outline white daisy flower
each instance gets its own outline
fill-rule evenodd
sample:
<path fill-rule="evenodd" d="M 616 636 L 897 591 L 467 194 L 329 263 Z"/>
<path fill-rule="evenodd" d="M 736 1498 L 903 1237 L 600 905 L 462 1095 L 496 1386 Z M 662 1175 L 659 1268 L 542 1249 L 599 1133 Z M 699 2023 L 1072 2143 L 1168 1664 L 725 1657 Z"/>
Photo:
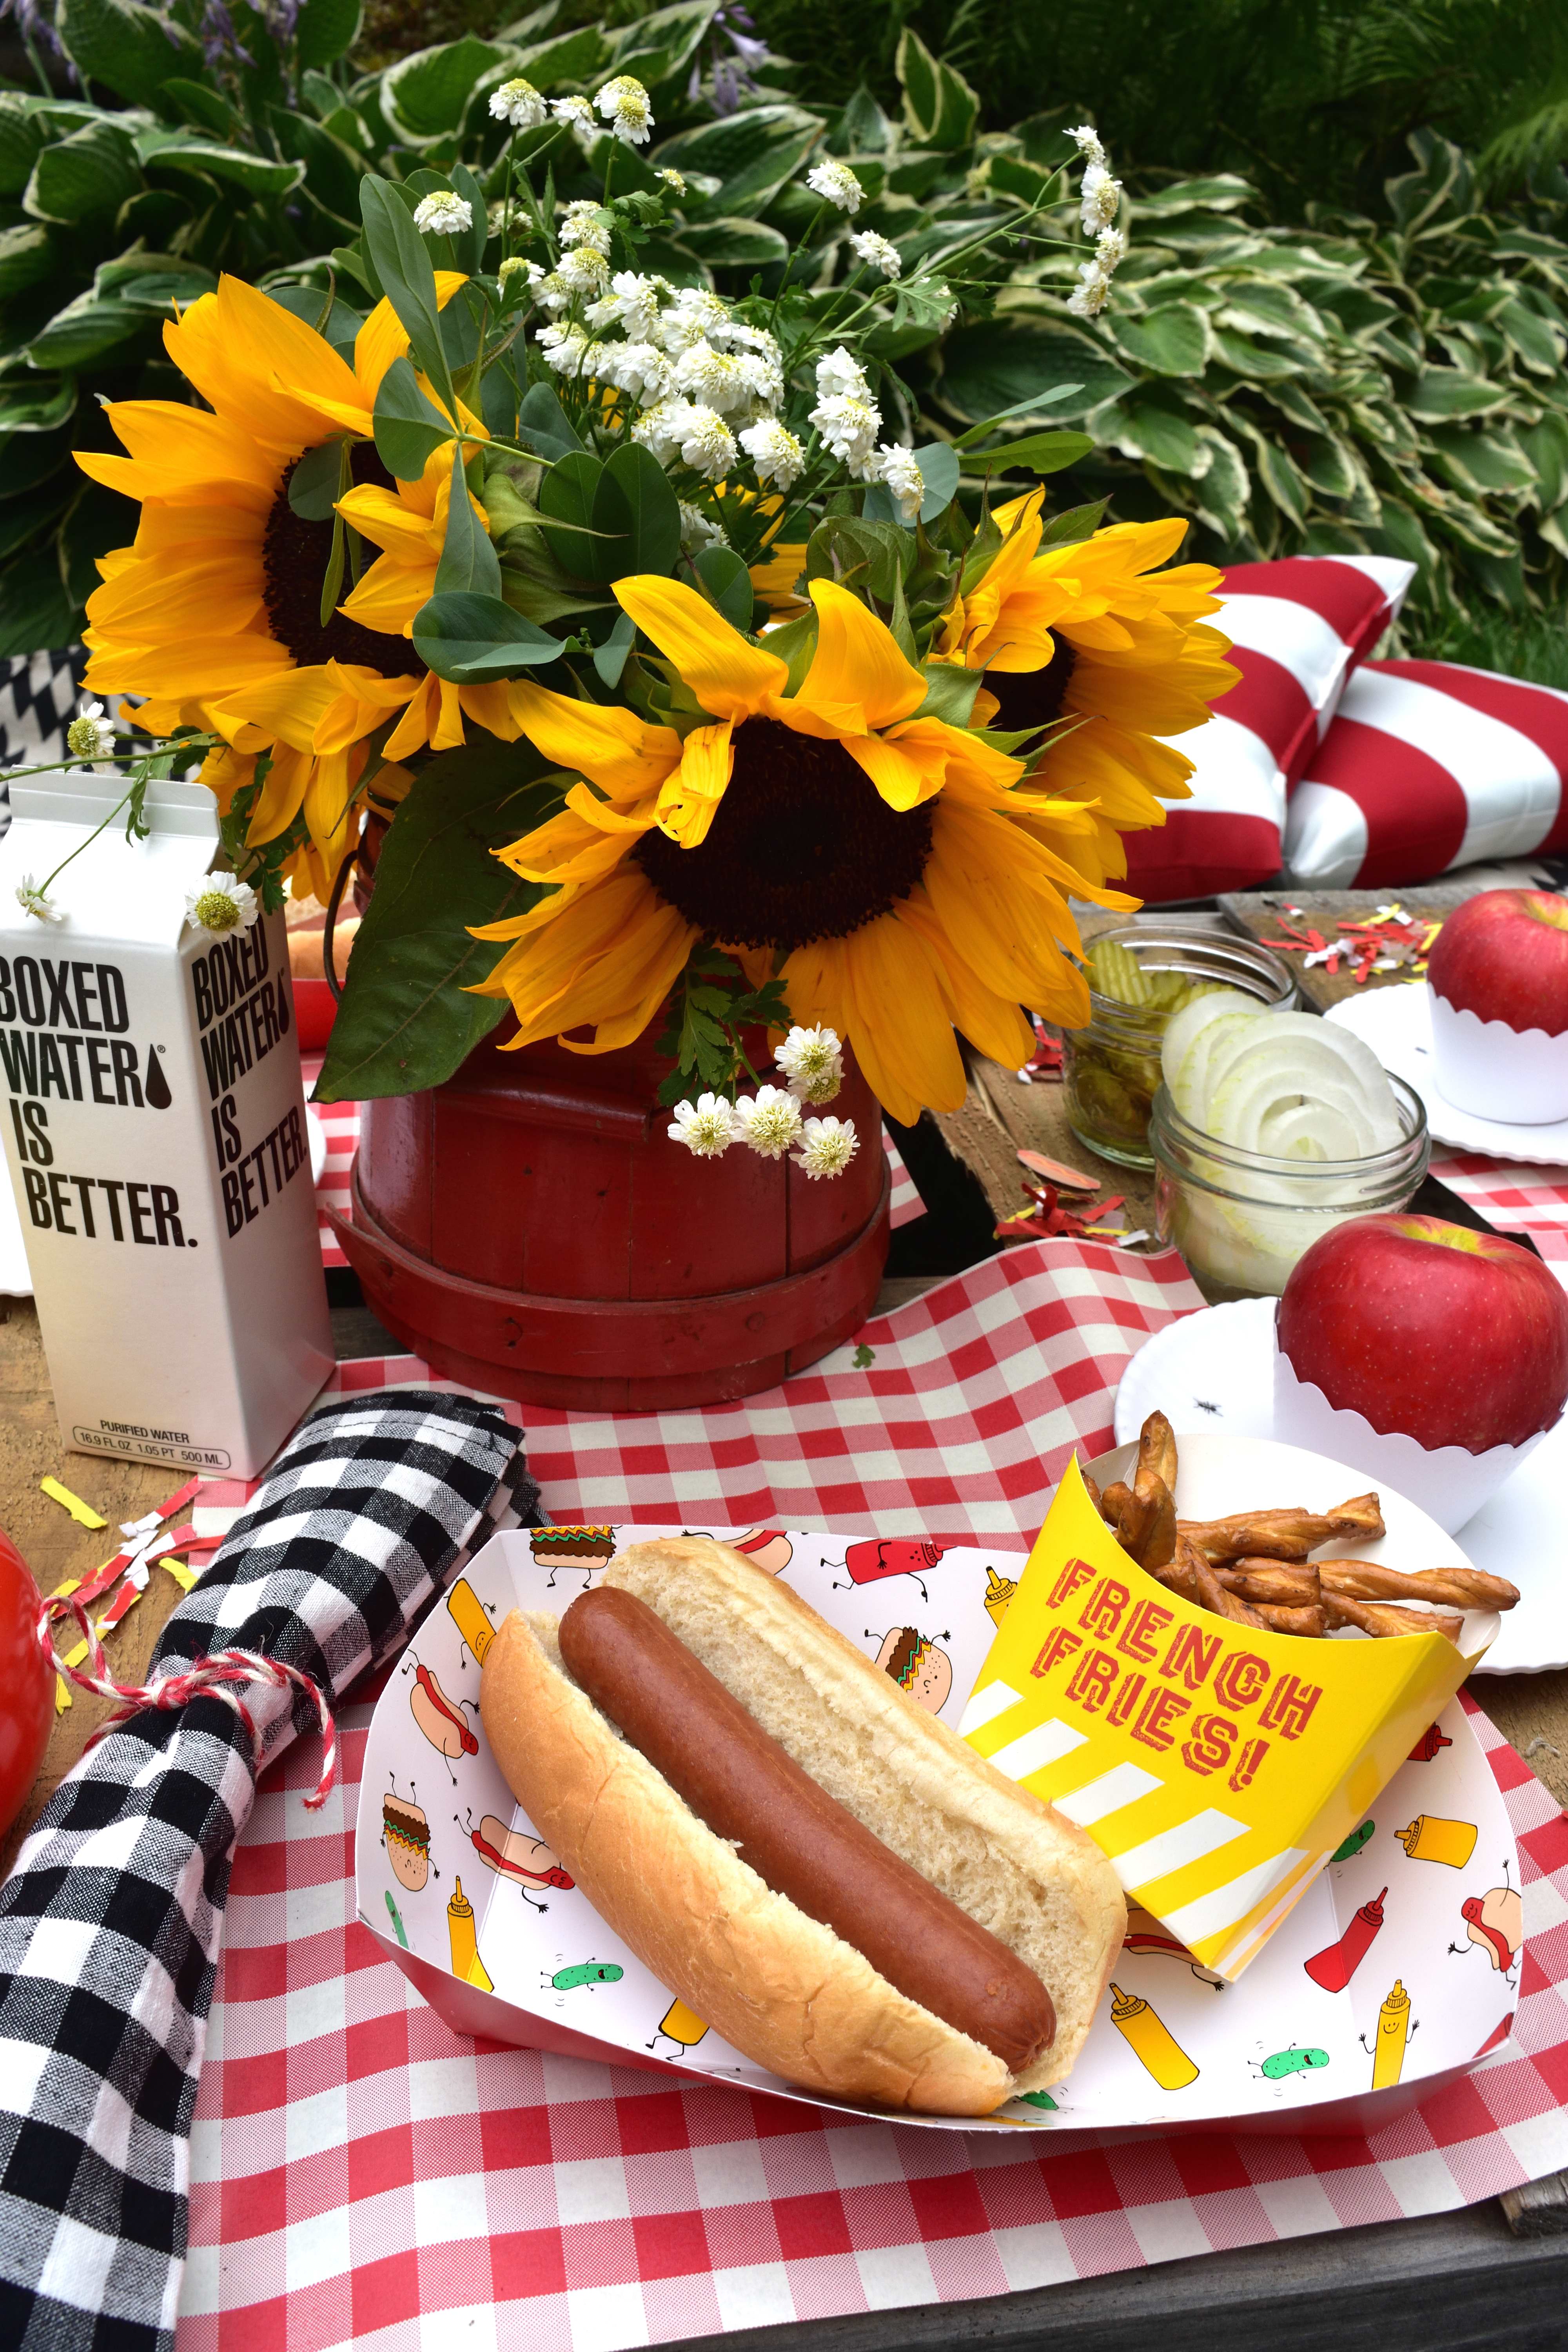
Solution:
<path fill-rule="evenodd" d="M 584 357 L 593 341 L 580 324 L 572 324 L 564 327 L 551 325 L 541 330 L 538 339 L 539 348 L 548 366 L 567 378 L 576 378 L 583 371 Z"/>
<path fill-rule="evenodd" d="M 1085 319 L 1094 319 L 1103 310 L 1110 294 L 1110 278 L 1098 260 L 1094 258 L 1080 265 L 1078 272 L 1079 282 L 1069 296 L 1066 307 L 1069 314 Z"/>
<path fill-rule="evenodd" d="M 551 100 L 551 110 L 556 123 L 570 127 L 584 149 L 591 145 L 596 131 L 592 108 L 585 98 L 574 96 Z"/>
<path fill-rule="evenodd" d="M 691 556 L 710 547 L 727 543 L 723 530 L 695 505 L 684 499 L 678 501 L 680 521 L 679 541 L 682 552 Z"/>
<path fill-rule="evenodd" d="M 542 272 L 536 278 L 531 275 L 537 265 L 530 264 L 531 289 L 540 306 L 553 314 L 571 308 L 574 298 L 574 290 L 561 271 Z"/>
<path fill-rule="evenodd" d="M 671 398 L 661 398 L 644 410 L 631 426 L 631 436 L 634 442 L 647 448 L 662 467 L 670 464 L 681 446 L 680 423 L 686 412 L 687 404 Z"/>
<path fill-rule="evenodd" d="M 69 751 L 80 758 L 98 761 L 111 757 L 116 748 L 116 737 L 113 726 L 105 715 L 103 705 L 96 700 L 82 700 L 79 715 L 67 728 L 67 741 Z"/>
<path fill-rule="evenodd" d="M 669 1139 L 686 1146 L 697 1157 L 709 1158 L 721 1157 L 735 1136 L 734 1116 L 731 1106 L 724 1097 L 704 1091 L 694 1105 L 689 1099 L 675 1105 L 672 1120 L 667 1130 Z"/>
<path fill-rule="evenodd" d="M 502 83 L 489 95 L 489 107 L 491 116 L 515 130 L 538 128 L 546 121 L 546 104 L 540 92 L 525 79 L 518 77 Z"/>
<path fill-rule="evenodd" d="M 585 245 L 567 251 L 562 257 L 557 275 L 560 282 L 578 295 L 597 295 L 603 291 L 608 278 L 607 257 L 595 247 Z"/>
<path fill-rule="evenodd" d="M 712 481 L 722 478 L 736 463 L 736 443 L 722 417 L 713 408 L 699 404 L 681 404 L 676 424 L 682 460 Z"/>
<path fill-rule="evenodd" d="M 560 243 L 565 247 L 588 246 L 608 253 L 612 227 L 602 216 L 602 209 L 595 200 L 574 200 L 566 205 L 560 232 Z"/>
<path fill-rule="evenodd" d="M 526 273 L 530 290 L 535 290 L 542 284 L 546 274 L 539 263 L 513 254 L 501 261 L 498 274 L 499 281 L 504 292 L 512 280 Z"/>
<path fill-rule="evenodd" d="M 1086 165 L 1080 186 L 1080 223 L 1085 235 L 1094 236 L 1110 227 L 1117 214 L 1122 191 L 1121 182 L 1113 178 L 1104 164 L 1092 162 Z"/>
<path fill-rule="evenodd" d="M 789 1090 L 803 1101 L 821 1105 L 835 1099 L 844 1081 L 841 1039 L 832 1028 L 822 1024 L 809 1026 L 793 1025 L 774 1056 L 777 1066 L 784 1072 Z"/>
<path fill-rule="evenodd" d="M 853 1122 L 830 1116 L 824 1118 L 808 1118 L 804 1121 L 800 1139 L 802 1148 L 793 1155 L 795 1165 L 811 1180 L 837 1177 L 846 1170 L 858 1150 L 858 1138 Z"/>
<path fill-rule="evenodd" d="M 226 874 L 216 873 L 207 876 L 196 888 L 187 892 L 185 905 L 186 919 L 195 927 L 216 937 L 237 930 L 249 930 L 257 922 L 260 910 L 254 889 Z"/>
<path fill-rule="evenodd" d="M 852 216 L 858 209 L 864 196 L 864 188 L 855 173 L 843 164 L 830 160 L 825 160 L 811 167 L 806 175 L 806 185 L 823 199 Z"/>
<path fill-rule="evenodd" d="M 1098 164 L 1103 167 L 1106 162 L 1106 152 L 1097 132 L 1091 126 L 1080 125 L 1068 129 L 1066 135 L 1075 141 L 1086 163 Z"/>
<path fill-rule="evenodd" d="M 741 1139 L 762 1156 L 771 1160 L 780 1160 L 802 1134 L 802 1117 L 799 1104 L 793 1094 L 770 1085 L 763 1085 L 754 1098 L 742 1097 L 734 1105 L 735 1118 Z"/>
<path fill-rule="evenodd" d="M 658 403 L 665 399 L 673 389 L 673 370 L 668 359 L 649 341 L 606 342 L 600 347 L 604 355 L 599 372 L 603 379 L 641 403 Z"/>
<path fill-rule="evenodd" d="M 683 175 L 675 167 L 661 167 L 655 175 L 670 187 L 675 195 L 684 195 L 687 192 L 687 183 Z"/>
<path fill-rule="evenodd" d="M 1125 232 L 1117 228 L 1108 228 L 1101 233 L 1097 241 L 1096 258 L 1108 276 L 1114 272 L 1125 257 L 1128 240 Z"/>
<path fill-rule="evenodd" d="M 810 414 L 809 422 L 820 431 L 825 444 L 858 480 L 874 479 L 877 471 L 876 445 L 882 421 L 879 408 L 848 395 L 835 395 L 822 401 Z"/>
<path fill-rule="evenodd" d="M 767 330 L 755 327 L 740 320 L 727 320 L 724 339 L 733 345 L 753 352 L 761 359 L 774 368 L 782 367 L 781 348 L 776 339 Z"/>
<path fill-rule="evenodd" d="M 878 477 L 898 503 L 904 522 L 911 522 L 919 512 L 924 497 L 924 480 L 921 466 L 910 446 L 883 444 L 877 467 Z"/>
<path fill-rule="evenodd" d="M 777 360 L 758 352 L 748 351 L 740 354 L 736 362 L 756 404 L 770 409 L 783 399 L 784 387 L 782 368 Z"/>
<path fill-rule="evenodd" d="M 840 396 L 869 404 L 870 393 L 867 378 L 859 364 L 842 345 L 817 361 L 815 376 L 819 398 Z"/>
<path fill-rule="evenodd" d="M 658 338 L 671 355 L 678 355 L 697 342 L 705 340 L 716 345 L 729 340 L 730 319 L 722 299 L 704 289 L 682 289 L 671 309 L 662 314 L 658 322 Z"/>
<path fill-rule="evenodd" d="M 895 246 L 889 240 L 875 232 L 853 233 L 849 240 L 852 249 L 862 263 L 879 271 L 882 276 L 889 279 L 898 279 L 901 275 L 901 259 Z"/>
<path fill-rule="evenodd" d="M 437 191 L 425 196 L 416 205 L 413 215 L 416 226 L 425 234 L 454 234 L 467 231 L 472 225 L 472 205 L 468 201 L 448 191 Z"/>
<path fill-rule="evenodd" d="M 704 339 L 689 345 L 679 356 L 675 366 L 675 380 L 678 389 L 706 406 L 726 415 L 749 408 L 756 394 L 749 371 L 753 362 L 716 350 Z"/>
<path fill-rule="evenodd" d="M 766 417 L 749 426 L 738 436 L 741 447 L 752 457 L 760 483 L 775 485 L 780 490 L 788 490 L 803 470 L 805 454 L 797 437 L 775 418 Z"/>
<path fill-rule="evenodd" d="M 615 137 L 623 143 L 639 145 L 647 142 L 655 121 L 645 85 L 630 75 L 622 75 L 606 83 L 595 96 L 599 113 L 612 125 Z"/>
<path fill-rule="evenodd" d="M 629 341 L 650 341 L 660 319 L 660 299 L 665 281 L 633 271 L 620 271 L 612 276 L 609 291 L 592 306 L 587 315 L 591 323 L 599 329 L 617 322 L 623 325 Z"/>
<path fill-rule="evenodd" d="M 31 875 L 25 875 L 15 894 L 16 902 L 25 913 L 45 922 L 59 922 L 64 919 L 61 911 L 48 896 L 43 887 L 36 883 Z"/>

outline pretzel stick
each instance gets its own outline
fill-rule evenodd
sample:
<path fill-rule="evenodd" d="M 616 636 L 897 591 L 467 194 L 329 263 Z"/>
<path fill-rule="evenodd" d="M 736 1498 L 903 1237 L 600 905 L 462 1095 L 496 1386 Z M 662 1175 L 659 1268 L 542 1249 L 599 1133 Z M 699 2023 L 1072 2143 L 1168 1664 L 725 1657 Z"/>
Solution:
<path fill-rule="evenodd" d="M 1258 1603 L 1258 1612 L 1267 1626 L 1278 1633 L 1308 1638 L 1322 1638 L 1326 1636 L 1328 1621 L 1325 1609 L 1321 1606 L 1295 1607 Z"/>
<path fill-rule="evenodd" d="M 1102 1518 L 1106 1517 L 1105 1504 L 1098 1483 L 1089 1472 L 1080 1469 L 1080 1475 L 1085 1488 L 1095 1509 Z"/>
<path fill-rule="evenodd" d="M 1255 1603 L 1290 1608 L 1316 1607 L 1321 1604 L 1322 1590 L 1318 1570 L 1313 1563 L 1290 1564 L 1247 1558 L 1231 1566 L 1215 1567 L 1215 1579 L 1226 1589 Z"/>
<path fill-rule="evenodd" d="M 1385 1604 L 1370 1604 L 1324 1589 L 1324 1605 L 1331 1627 L 1352 1626 L 1373 1637 L 1394 1637 L 1416 1633 L 1439 1633 L 1457 1644 L 1462 1620 L 1456 1615 L 1423 1612 Z"/>
<path fill-rule="evenodd" d="M 1153 1501 L 1142 1499 L 1122 1481 L 1116 1481 L 1104 1491 L 1103 1508 L 1109 1522 L 1113 1528 L 1122 1547 L 1133 1559 L 1142 1560 L 1142 1551 L 1154 1515 Z"/>
<path fill-rule="evenodd" d="M 1224 1562 L 1245 1556 L 1303 1560 L 1312 1549 L 1331 1539 L 1371 1540 L 1385 1533 L 1376 1493 L 1352 1498 L 1326 1514 L 1312 1514 L 1302 1508 L 1265 1509 L 1203 1522 L 1179 1522 L 1182 1530 L 1213 1563 Z"/>
<path fill-rule="evenodd" d="M 1148 1515 L 1135 1555 L 1145 1568 L 1165 1563 L 1174 1556 L 1176 1541 L 1176 1516 L 1173 1491 L 1177 1471 L 1177 1449 L 1171 1425 L 1163 1414 L 1156 1411 L 1146 1418 L 1139 1437 L 1137 1469 L 1132 1482 L 1133 1493 Z"/>
<path fill-rule="evenodd" d="M 1155 1411 L 1147 1417 L 1140 1433 L 1138 1475 L 1134 1481 L 1135 1490 L 1142 1491 L 1145 1475 L 1158 1479 L 1166 1488 L 1173 1490 L 1177 1475 L 1177 1451 L 1175 1438 L 1169 1421 L 1163 1412 Z"/>
<path fill-rule="evenodd" d="M 1372 1561 L 1334 1559 L 1317 1563 L 1325 1587 L 1341 1595 L 1369 1601 L 1400 1598 L 1429 1600 L 1459 1608 L 1508 1610 L 1519 1601 L 1519 1590 L 1507 1580 L 1474 1570 L 1458 1568 L 1405 1572 Z"/>
<path fill-rule="evenodd" d="M 1195 1587 L 1195 1597 L 1201 1605 L 1212 1612 L 1236 1622 L 1260 1628 L 1268 1622 L 1246 1601 L 1225 1590 L 1216 1578 L 1213 1568 L 1202 1552 L 1177 1538 L 1175 1563 L 1190 1571 Z"/>

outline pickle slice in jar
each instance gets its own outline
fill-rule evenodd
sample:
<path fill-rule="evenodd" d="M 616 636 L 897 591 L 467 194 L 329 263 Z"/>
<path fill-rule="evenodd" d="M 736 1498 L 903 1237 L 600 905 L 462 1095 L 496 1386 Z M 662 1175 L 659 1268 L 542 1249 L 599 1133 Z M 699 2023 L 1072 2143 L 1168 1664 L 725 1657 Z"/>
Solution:
<path fill-rule="evenodd" d="M 1153 1002 L 1149 979 L 1130 951 L 1122 943 L 1103 938 L 1092 943 L 1088 958 L 1091 985 L 1099 994 L 1130 1005 L 1145 1005 Z"/>

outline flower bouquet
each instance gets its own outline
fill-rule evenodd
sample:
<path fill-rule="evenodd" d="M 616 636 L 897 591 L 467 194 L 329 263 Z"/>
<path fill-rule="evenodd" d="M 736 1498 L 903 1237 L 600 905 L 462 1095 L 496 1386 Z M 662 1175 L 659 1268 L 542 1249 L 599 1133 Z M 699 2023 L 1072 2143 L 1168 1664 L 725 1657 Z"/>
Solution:
<path fill-rule="evenodd" d="M 1090 446 L 1028 400 L 952 440 L 913 446 L 896 358 L 986 301 L 1007 244 L 1044 238 L 1060 212 L 1067 166 L 999 232 L 945 246 L 939 270 L 854 223 L 862 190 L 844 163 L 810 163 L 805 187 L 843 231 L 817 283 L 777 263 L 727 297 L 692 270 L 660 271 L 686 184 L 657 160 L 647 92 L 624 74 L 588 97 L 545 100 L 517 79 L 489 95 L 505 142 L 484 182 L 466 166 L 362 180 L 363 234 L 320 269 L 321 287 L 266 292 L 228 277 L 165 330 L 167 353 L 204 404 L 123 403 L 107 412 L 126 457 L 81 456 L 84 470 L 142 504 L 135 544 L 110 557 L 89 607 L 90 688 L 142 698 L 134 718 L 168 755 L 200 748 L 235 874 L 269 907 L 288 889 L 336 903 L 370 815 L 380 851 L 319 1094 L 384 1101 L 482 1083 L 492 1108 L 507 1055 L 569 1087 L 574 1056 L 613 1057 L 661 1156 L 751 1163 L 744 1219 L 788 1225 L 787 1199 L 868 1161 L 878 1181 L 850 1239 L 879 1234 L 880 1157 L 862 1126 L 958 1106 L 966 1084 L 958 1037 L 1014 1066 L 1033 1050 L 1026 1009 L 1073 1025 L 1089 1010 L 1068 897 L 1124 908 L 1122 831 L 1160 822 L 1191 767 L 1170 744 L 1231 681 L 1206 567 L 1164 567 L 1185 530 L 1181 520 L 1104 527 L 1099 505 L 1047 518 L 1037 478 L 1069 465 Z M 1100 308 L 1124 247 L 1116 181 L 1086 129 L 1077 308 Z M 363 1184 L 349 1229 L 389 1243 Z M 795 1320 L 792 1362 L 838 1333 Z M 409 1254 L 441 1260 L 426 1215 Z M 496 1297 L 538 1292 L 514 1271 Z"/>

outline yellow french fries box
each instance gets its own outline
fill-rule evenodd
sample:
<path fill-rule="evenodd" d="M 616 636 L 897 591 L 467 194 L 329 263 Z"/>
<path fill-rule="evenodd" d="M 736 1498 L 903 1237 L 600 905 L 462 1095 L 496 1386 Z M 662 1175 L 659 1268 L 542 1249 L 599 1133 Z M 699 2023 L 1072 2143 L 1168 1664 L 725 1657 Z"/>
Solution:
<path fill-rule="evenodd" d="M 962 1719 L 963 1736 L 1004 1772 L 1088 1829 L 1115 1864 L 1127 1894 L 1223 1979 L 1238 1979 L 1454 1695 L 1496 1632 L 1496 1616 L 1467 1615 L 1458 1646 L 1441 1634 L 1314 1640 L 1240 1625 L 1205 1612 L 1154 1580 L 1123 1551 L 1090 1501 L 1075 1458 L 1060 1486 Z M 1182 1440 L 1177 1508 L 1188 1518 L 1287 1504 L 1323 1512 L 1358 1488 L 1356 1475 L 1311 1454 L 1262 1441 L 1201 1435 Z M 1356 1554 L 1409 1570 L 1464 1562 L 1456 1544 L 1406 1500 L 1383 1493 L 1387 1536 Z M 1131 1475 L 1132 1448 L 1103 1464 L 1103 1478 Z"/>

